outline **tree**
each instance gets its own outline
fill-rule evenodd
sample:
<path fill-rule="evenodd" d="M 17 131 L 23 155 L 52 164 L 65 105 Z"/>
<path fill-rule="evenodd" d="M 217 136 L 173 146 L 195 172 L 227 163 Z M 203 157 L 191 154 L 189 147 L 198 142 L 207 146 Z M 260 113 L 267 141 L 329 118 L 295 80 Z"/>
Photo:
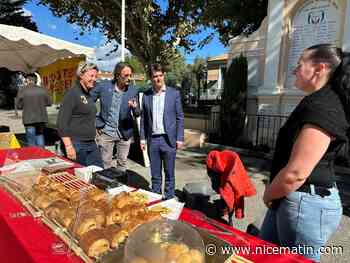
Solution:
<path fill-rule="evenodd" d="M 242 133 L 245 125 L 247 92 L 248 82 L 248 70 L 247 59 L 242 55 L 233 60 L 225 75 L 224 88 L 221 101 L 220 110 L 220 124 L 222 144 L 234 146 L 242 137 Z"/>
<path fill-rule="evenodd" d="M 23 7 L 27 0 L 1 0 L 0 5 L 0 23 L 3 24 L 17 26 L 21 26 L 34 31 L 38 31 L 38 29 L 36 23 L 32 21 L 32 20 L 31 16 L 26 16 L 23 10 Z"/>
<path fill-rule="evenodd" d="M 250 34 L 258 29 L 262 21 L 267 14 L 268 4 L 268 0 L 203 0 L 203 16 L 201 22 L 203 25 L 213 27 L 215 31 L 208 38 L 213 36 L 215 32 L 219 32 L 220 39 L 223 44 L 227 45 L 229 40 L 235 36 L 242 34 Z"/>
<path fill-rule="evenodd" d="M 187 71 L 187 66 L 185 60 L 185 59 L 182 55 L 178 55 L 174 60 L 172 60 L 168 67 L 166 69 L 167 73 L 166 75 L 166 79 L 167 85 L 174 87 L 178 87 L 181 86 L 181 83 Z"/>
<path fill-rule="evenodd" d="M 143 65 L 142 64 L 136 57 L 131 55 L 132 56 L 128 56 L 125 58 L 125 62 L 131 65 L 133 68 L 134 73 L 139 74 L 145 74 L 145 70 Z"/>
<path fill-rule="evenodd" d="M 186 51 L 192 51 L 195 46 L 204 44 L 207 41 L 205 37 L 201 42 L 196 42 L 191 39 L 191 35 L 199 33 L 204 28 L 198 23 L 202 13 L 201 9 L 197 8 L 197 1 L 188 1 L 170 0 L 160 6 L 159 1 L 144 0 L 132 1 L 130 0 L 126 2 L 126 46 L 140 61 L 145 66 L 156 62 L 166 65 L 172 62 L 178 55 L 177 48 L 182 48 Z M 66 16 L 69 23 L 74 23 L 79 25 L 85 30 L 89 30 L 93 28 L 98 28 L 105 33 L 108 39 L 113 40 L 120 41 L 121 35 L 121 0 L 96 0 L 92 1 L 82 0 L 39 0 L 40 3 L 50 8 L 54 15 L 59 16 Z"/>
<path fill-rule="evenodd" d="M 207 70 L 206 65 L 206 60 L 202 58 L 196 57 L 194 61 L 194 63 L 191 67 L 191 71 L 195 79 L 197 94 L 197 103 L 200 99 L 200 94 L 201 88 L 203 88 L 206 82 L 206 74 Z"/>

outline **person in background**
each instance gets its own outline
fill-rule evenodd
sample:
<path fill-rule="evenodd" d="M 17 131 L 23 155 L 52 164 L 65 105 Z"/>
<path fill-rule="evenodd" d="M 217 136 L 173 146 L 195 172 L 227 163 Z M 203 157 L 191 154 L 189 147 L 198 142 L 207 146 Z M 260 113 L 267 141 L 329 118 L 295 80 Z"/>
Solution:
<path fill-rule="evenodd" d="M 161 65 L 155 64 L 150 66 L 149 75 L 152 81 L 153 87 L 145 92 L 143 96 L 140 130 L 141 147 L 144 151 L 147 141 L 152 180 L 152 192 L 162 194 L 162 167 L 164 164 L 165 180 L 165 185 L 164 198 L 169 199 L 173 198 L 175 194 L 175 166 L 176 150 L 182 147 L 184 139 L 184 116 L 181 101 L 180 93 L 176 89 L 166 86 L 164 80 L 164 71 Z"/>
<path fill-rule="evenodd" d="M 120 171 L 125 172 L 127 167 L 127 157 L 129 152 L 131 140 L 133 133 L 133 126 L 134 128 L 133 118 L 140 116 L 140 109 L 138 105 L 138 92 L 130 83 L 132 72 L 132 68 L 128 63 L 120 62 L 115 66 L 112 81 L 105 81 L 98 83 L 91 93 L 91 96 L 95 102 L 98 98 L 100 101 L 100 112 L 96 118 L 97 140 L 100 147 L 104 168 L 106 169 L 111 167 L 114 147 L 116 146 L 116 166 Z"/>
<path fill-rule="evenodd" d="M 64 97 L 59 111 L 57 123 L 58 128 L 58 132 L 63 142 L 67 158 L 75 161 L 84 166 L 95 165 L 103 168 L 103 165 L 100 152 L 95 141 L 96 131 L 95 124 L 96 108 L 95 103 L 90 94 L 91 90 L 95 87 L 98 71 L 97 65 L 85 62 L 81 62 L 78 67 L 77 72 L 77 82 L 66 93 Z"/>
<path fill-rule="evenodd" d="M 340 49 L 328 44 L 323 44 L 310 47 L 304 50 L 294 71 L 296 77 L 295 86 L 307 94 L 297 106 L 279 132 L 276 145 L 271 171 L 270 184 L 266 187 L 263 199 L 268 209 L 261 231 L 261 237 L 266 240 L 285 247 L 300 247 L 305 248 L 301 253 L 312 260 L 320 261 L 321 249 L 336 230 L 342 217 L 342 206 L 335 180 L 334 167 L 334 160 L 338 151 L 347 140 L 346 132 L 349 128 L 350 110 L 350 58 L 349 53 L 343 54 Z"/>
<path fill-rule="evenodd" d="M 37 85 L 36 84 L 38 80 L 38 75 L 34 73 L 26 75 L 26 87 L 21 89 L 18 93 L 16 100 L 16 105 L 18 109 L 23 109 L 22 116 L 23 123 L 25 127 L 26 141 L 29 146 L 34 146 L 45 147 L 44 132 L 45 127 L 48 121 L 47 111 L 46 107 L 51 105 L 52 101 L 46 89 L 43 88 Z"/>

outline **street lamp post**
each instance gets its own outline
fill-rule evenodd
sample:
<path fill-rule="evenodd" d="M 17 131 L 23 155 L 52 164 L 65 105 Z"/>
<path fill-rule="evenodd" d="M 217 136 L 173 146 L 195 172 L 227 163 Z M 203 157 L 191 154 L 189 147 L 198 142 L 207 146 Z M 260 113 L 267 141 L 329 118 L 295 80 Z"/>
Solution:
<path fill-rule="evenodd" d="M 125 0 L 122 0 L 121 21 L 121 53 L 121 61 L 124 62 L 125 60 Z"/>

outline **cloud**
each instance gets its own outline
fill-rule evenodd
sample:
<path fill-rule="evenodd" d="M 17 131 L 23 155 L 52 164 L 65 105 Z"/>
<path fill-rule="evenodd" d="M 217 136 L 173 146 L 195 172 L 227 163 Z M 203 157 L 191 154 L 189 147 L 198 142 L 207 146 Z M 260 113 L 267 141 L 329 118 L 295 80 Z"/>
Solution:
<path fill-rule="evenodd" d="M 58 27 L 54 24 L 49 24 L 49 26 L 48 27 L 52 30 L 56 30 L 57 28 Z"/>

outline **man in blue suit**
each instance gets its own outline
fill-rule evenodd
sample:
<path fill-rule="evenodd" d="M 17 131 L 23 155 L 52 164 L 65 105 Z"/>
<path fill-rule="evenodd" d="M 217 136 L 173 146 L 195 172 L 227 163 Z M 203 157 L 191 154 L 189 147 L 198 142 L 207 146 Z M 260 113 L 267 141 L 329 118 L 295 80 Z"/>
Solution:
<path fill-rule="evenodd" d="M 173 198 L 175 193 L 175 166 L 176 150 L 182 147 L 184 139 L 184 116 L 181 101 L 180 93 L 176 89 L 166 86 L 164 80 L 164 71 L 161 65 L 155 64 L 150 66 L 149 74 L 152 81 L 153 87 L 145 92 L 143 96 L 142 107 L 140 135 L 141 141 L 141 147 L 144 151 L 146 140 L 148 147 L 148 152 L 150 160 L 152 183 L 152 191 L 156 193 L 162 193 L 162 165 L 164 165 L 165 179 L 165 185 L 164 198 L 167 199 Z"/>
<path fill-rule="evenodd" d="M 136 117 L 140 115 L 140 109 L 138 103 L 138 93 L 136 89 L 130 85 L 130 79 L 132 75 L 132 68 L 130 65 L 121 62 L 116 65 L 113 74 L 114 79 L 111 81 L 104 81 L 97 84 L 91 95 L 94 100 L 100 99 L 100 111 L 96 119 L 97 137 L 105 169 L 111 167 L 112 165 L 113 150 L 115 145 L 117 150 L 116 155 L 117 168 L 122 171 L 126 171 L 127 156 L 130 148 L 131 138 L 133 135 L 133 117 Z"/>

